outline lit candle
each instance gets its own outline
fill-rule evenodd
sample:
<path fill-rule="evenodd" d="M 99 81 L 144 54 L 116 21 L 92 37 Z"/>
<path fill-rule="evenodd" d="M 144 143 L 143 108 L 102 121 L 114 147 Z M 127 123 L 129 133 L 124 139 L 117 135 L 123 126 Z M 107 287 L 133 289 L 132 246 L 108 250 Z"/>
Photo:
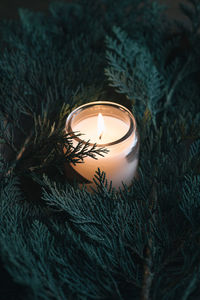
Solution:
<path fill-rule="evenodd" d="M 78 124 L 74 125 L 73 130 L 77 132 L 78 131 L 84 135 L 80 137 L 86 141 L 90 140 L 90 143 L 95 144 L 93 143 L 100 144 L 105 144 L 113 142 L 124 136 L 128 130 L 128 126 L 126 123 L 119 119 L 113 116 L 102 115 L 100 112 L 98 115 L 94 116 L 81 120 Z"/>
<path fill-rule="evenodd" d="M 135 118 L 128 109 L 119 104 L 105 101 L 96 101 L 81 106 L 76 109 L 68 116 L 66 124 L 66 132 L 74 135 L 74 132 L 79 132 L 83 135 L 72 140 L 75 147 L 79 141 L 83 141 L 85 144 L 88 140 L 91 146 L 97 143 L 97 147 L 105 147 L 109 152 L 102 157 L 98 156 L 98 160 L 95 160 L 90 157 L 86 157 L 83 163 L 79 163 L 75 165 L 71 164 L 71 166 L 76 172 L 85 182 L 88 187 L 95 186 L 92 179 L 93 179 L 95 172 L 98 168 L 106 173 L 107 178 L 109 182 L 112 181 L 113 186 L 117 189 L 122 186 L 122 182 L 128 185 L 130 185 L 136 174 L 138 162 L 139 148 L 139 136 L 137 131 Z"/>

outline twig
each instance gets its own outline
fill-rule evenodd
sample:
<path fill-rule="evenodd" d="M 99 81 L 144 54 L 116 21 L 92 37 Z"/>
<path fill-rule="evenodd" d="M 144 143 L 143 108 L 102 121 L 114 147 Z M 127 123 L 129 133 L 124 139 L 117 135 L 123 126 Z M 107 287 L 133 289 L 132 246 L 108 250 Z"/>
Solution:
<path fill-rule="evenodd" d="M 16 164 L 21 158 L 22 157 L 24 152 L 25 152 L 27 144 L 28 144 L 31 139 L 32 135 L 31 133 L 26 139 L 22 147 L 17 155 L 15 162 L 13 163 L 7 172 L 6 175 L 10 175 L 14 169 L 14 168 Z"/>
<path fill-rule="evenodd" d="M 146 258 L 144 266 L 144 274 L 142 290 L 141 296 L 141 300 L 149 300 L 150 298 L 150 293 L 153 280 L 154 276 L 154 272 L 152 272 L 153 266 L 153 255 L 152 251 L 154 250 L 153 247 L 153 241 L 151 237 L 148 240 L 148 244 L 147 246 L 145 256 L 146 254 Z M 152 227 L 152 222 L 156 221 L 155 220 L 155 208 L 157 205 L 157 197 L 156 182 L 154 182 L 152 188 L 151 198 L 152 200 L 151 205 L 149 209 L 154 212 L 152 215 L 150 222 L 150 228 L 149 232 L 151 235 Z"/>
<path fill-rule="evenodd" d="M 152 246 L 152 239 L 150 239 L 149 242 L 148 246 L 146 249 L 146 262 L 144 266 L 144 276 L 143 280 L 142 295 L 141 300 L 149 300 L 150 298 L 150 292 L 153 279 L 154 275 L 151 270 L 152 270 L 153 263 L 152 258 L 151 250 Z"/>
<path fill-rule="evenodd" d="M 194 277 L 193 277 L 191 281 L 189 283 L 186 289 L 185 288 L 185 292 L 182 298 L 182 300 L 187 300 L 190 295 L 191 295 L 195 288 L 197 283 L 197 276 L 196 276 Z"/>
<path fill-rule="evenodd" d="M 187 74 L 184 76 L 185 71 L 190 63 L 191 61 L 191 57 L 189 56 L 182 68 L 177 76 L 177 77 L 172 85 L 172 86 L 166 98 L 166 101 L 164 105 L 164 109 L 165 109 L 171 105 L 171 100 L 174 94 L 176 88 L 179 83 L 183 80 L 185 76 L 189 75 Z"/>

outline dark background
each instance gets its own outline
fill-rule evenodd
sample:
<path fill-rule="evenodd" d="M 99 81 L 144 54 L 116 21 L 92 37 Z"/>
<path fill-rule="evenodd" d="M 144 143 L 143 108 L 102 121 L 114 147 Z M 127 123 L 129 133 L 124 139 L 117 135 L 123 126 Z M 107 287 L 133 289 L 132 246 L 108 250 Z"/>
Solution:
<path fill-rule="evenodd" d="M 48 12 L 48 4 L 53 1 L 49 0 L 11 0 L 0 0 L 0 19 L 18 19 L 18 8 L 27 8 L 34 11 L 41 11 Z M 20 289 L 19 286 L 14 283 L 11 277 L 4 269 L 0 260 L 0 300 L 19 300 L 23 289 Z M 182 19 L 183 17 L 177 5 L 181 2 L 186 2 L 186 0 L 159 0 L 159 2 L 168 6 L 167 13 L 171 19 Z M 71 0 L 64 0 L 61 2 L 68 2 Z M 187 22 L 187 18 L 183 20 Z"/>
<path fill-rule="evenodd" d="M 22 7 L 23 8 L 27 8 L 36 11 L 47 11 L 49 3 L 53 1 L 49 0 L 4 0 L 0 0 L 0 18 L 17 18 L 18 13 L 17 12 L 18 8 Z M 169 14 L 171 18 L 181 18 L 181 15 L 178 8 L 178 4 L 181 2 L 186 2 L 186 0 L 158 0 L 160 3 L 165 4 L 168 6 L 168 14 Z M 72 1 L 74 0 L 64 0 L 61 2 L 67 2 Z"/>

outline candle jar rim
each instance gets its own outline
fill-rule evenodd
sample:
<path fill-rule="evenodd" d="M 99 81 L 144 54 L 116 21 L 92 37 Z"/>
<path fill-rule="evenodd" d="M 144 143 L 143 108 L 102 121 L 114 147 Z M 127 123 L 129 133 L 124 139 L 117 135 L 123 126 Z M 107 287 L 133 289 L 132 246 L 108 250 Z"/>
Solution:
<path fill-rule="evenodd" d="M 80 142 L 84 144 L 88 144 L 89 146 L 93 146 L 95 145 L 99 147 L 103 147 L 115 145 L 120 143 L 124 141 L 131 136 L 132 133 L 136 131 L 136 122 L 134 117 L 132 113 L 127 108 L 122 105 L 118 103 L 107 101 L 97 101 L 93 102 L 90 102 L 82 105 L 78 107 L 71 112 L 67 118 L 65 128 L 68 133 L 78 142 Z M 98 143 L 90 143 L 90 141 L 86 141 L 77 136 L 74 136 L 73 128 L 72 127 L 72 123 L 73 119 L 77 116 L 77 114 L 91 107 L 96 105 L 105 106 L 103 105 L 111 106 L 127 113 L 129 117 L 129 127 L 126 133 L 120 138 L 116 140 L 109 143 L 100 144 Z"/>

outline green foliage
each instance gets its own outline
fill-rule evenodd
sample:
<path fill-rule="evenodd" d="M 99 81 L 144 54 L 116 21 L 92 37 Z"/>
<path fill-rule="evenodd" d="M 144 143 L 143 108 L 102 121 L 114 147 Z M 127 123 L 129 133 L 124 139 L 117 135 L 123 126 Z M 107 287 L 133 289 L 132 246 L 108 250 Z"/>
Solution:
<path fill-rule="evenodd" d="M 162 97 L 164 95 L 163 78 L 159 73 L 153 61 L 153 58 L 144 43 L 144 38 L 134 42 L 127 37 L 127 35 L 118 28 L 114 27 L 114 32 L 118 38 L 119 46 L 116 41 L 108 37 L 107 40 L 108 47 L 111 51 L 106 52 L 109 65 L 109 68 L 105 70 L 108 80 L 112 82 L 110 85 L 116 88 L 118 92 L 122 93 L 127 95 L 129 99 L 134 99 L 136 103 L 140 103 L 139 109 L 142 115 L 147 106 L 153 116 L 160 111 L 158 102 Z"/>
<path fill-rule="evenodd" d="M 198 299 L 200 292 L 200 253 L 199 249 L 200 217 L 200 104 L 200 75 L 199 32 L 200 8 L 198 0 L 188 0 L 188 4 L 181 5 L 181 9 L 190 21 L 190 29 L 178 23 L 171 34 L 171 24 L 163 17 L 164 8 L 155 2 L 134 0 L 99 1 L 78 0 L 72 3 L 55 2 L 50 5 L 48 14 L 34 13 L 24 9 L 19 10 L 20 22 L 7 21 L 1 22 L 0 86 L 0 253 L 6 269 L 17 283 L 24 287 L 24 299 L 76 299 L 80 300 L 105 299 L 134 299 L 143 300 L 154 299 L 175 300 Z M 75 107 L 86 102 L 114 98 L 118 96 L 117 101 L 129 107 L 135 115 L 140 136 L 140 159 L 137 177 L 128 188 L 125 184 L 122 189 L 116 192 L 103 170 L 98 169 L 93 179 L 97 187 L 91 194 L 84 186 L 80 189 L 77 184 L 71 185 L 64 176 L 64 162 L 82 163 L 87 155 L 97 160 L 99 155 L 104 155 L 107 150 L 80 143 L 74 148 L 72 141 L 73 137 L 65 133 L 65 122 L 68 115 Z"/>

